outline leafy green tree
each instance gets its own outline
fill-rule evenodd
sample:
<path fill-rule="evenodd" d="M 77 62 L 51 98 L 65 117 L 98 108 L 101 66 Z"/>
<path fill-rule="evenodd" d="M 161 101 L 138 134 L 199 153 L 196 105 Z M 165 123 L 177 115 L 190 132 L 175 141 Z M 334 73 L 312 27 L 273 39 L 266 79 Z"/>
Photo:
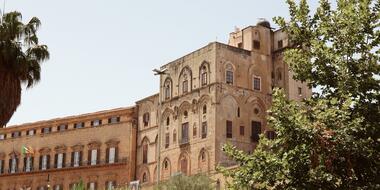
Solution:
<path fill-rule="evenodd" d="M 49 58 L 49 53 L 46 45 L 40 45 L 37 35 L 37 31 L 41 23 L 38 18 L 34 17 L 26 24 L 21 22 L 22 16 L 20 12 L 11 12 L 3 15 L 0 21 L 0 100 L 0 127 L 5 126 L 17 108 L 20 104 L 21 96 L 21 84 L 26 84 L 27 88 L 31 87 L 40 80 L 41 69 L 40 64 Z"/>
<path fill-rule="evenodd" d="M 188 176 L 184 175 L 179 175 L 171 177 L 168 181 L 163 182 L 154 188 L 157 190 L 211 190 L 215 189 L 212 184 L 212 180 L 206 176 L 204 175 L 199 174 L 197 175 Z"/>
<path fill-rule="evenodd" d="M 232 177 L 231 188 L 238 189 L 380 189 L 380 152 L 380 101 L 380 46 L 380 1 L 368 0 L 338 0 L 334 10 L 328 0 L 319 0 L 319 6 L 315 13 L 311 14 L 306 0 L 300 0 L 298 4 L 293 0 L 287 0 L 290 11 L 290 21 L 286 22 L 284 18 L 278 17 L 273 20 L 285 30 L 293 46 L 285 52 L 285 60 L 295 74 L 295 79 L 306 82 L 312 87 L 317 87 L 322 89 L 311 98 L 301 103 L 296 103 L 287 99 L 281 91 L 275 90 L 272 108 L 269 112 L 269 123 L 276 131 L 278 137 L 274 140 L 269 140 L 262 136 L 259 145 L 250 156 L 230 145 L 224 146 L 224 150 L 232 159 L 237 161 L 241 166 L 234 170 L 220 169 L 227 176 Z"/>

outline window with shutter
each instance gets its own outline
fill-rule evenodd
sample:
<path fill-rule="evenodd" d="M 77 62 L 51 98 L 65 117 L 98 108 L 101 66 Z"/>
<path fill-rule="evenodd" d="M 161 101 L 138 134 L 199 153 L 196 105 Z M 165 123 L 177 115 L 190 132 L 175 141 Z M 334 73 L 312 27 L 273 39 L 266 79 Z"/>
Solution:
<path fill-rule="evenodd" d="M 232 138 L 232 130 L 233 132 L 232 127 L 232 121 L 226 121 L 226 137 L 228 138 Z"/>
<path fill-rule="evenodd" d="M 202 122 L 202 139 L 207 137 L 207 122 Z"/>
<path fill-rule="evenodd" d="M 89 152 L 91 153 L 91 157 L 90 161 L 91 159 L 90 165 L 96 165 L 97 164 L 98 156 L 98 150 L 97 149 L 93 149 Z"/>
<path fill-rule="evenodd" d="M 116 147 L 112 147 L 108 149 L 108 153 L 109 151 L 107 158 L 108 156 L 108 163 L 113 164 L 111 163 L 115 163 L 116 151 Z"/>
<path fill-rule="evenodd" d="M 252 120 L 251 126 L 252 130 L 251 128 L 251 141 L 254 142 L 258 142 L 259 140 L 259 136 L 261 132 L 261 122 L 253 121 Z"/>

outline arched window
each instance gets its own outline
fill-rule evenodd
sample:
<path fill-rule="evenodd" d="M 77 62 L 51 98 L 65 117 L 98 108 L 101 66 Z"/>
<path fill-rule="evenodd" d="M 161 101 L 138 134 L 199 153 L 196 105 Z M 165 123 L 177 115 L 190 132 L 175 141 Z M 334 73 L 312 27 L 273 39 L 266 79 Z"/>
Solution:
<path fill-rule="evenodd" d="M 143 164 L 147 164 L 148 162 L 148 147 L 149 145 L 147 141 L 145 139 L 142 146 L 142 152 Z"/>
<path fill-rule="evenodd" d="M 171 98 L 172 90 L 172 83 L 170 78 L 167 78 L 164 83 L 164 96 L 165 100 L 167 100 Z"/>
<path fill-rule="evenodd" d="M 188 112 L 186 111 L 184 111 L 184 117 L 187 118 L 188 116 Z"/>
<path fill-rule="evenodd" d="M 229 84 L 233 84 L 234 80 L 234 73 L 233 68 L 229 63 L 226 67 L 226 73 L 225 75 L 226 79 L 226 83 Z"/>
<path fill-rule="evenodd" d="M 185 67 L 184 67 L 180 73 L 178 83 L 179 89 L 179 94 L 184 94 L 190 92 L 192 89 L 192 73 L 191 69 L 187 66 Z"/>
<path fill-rule="evenodd" d="M 201 160 L 202 162 L 206 161 L 206 158 L 205 151 L 202 151 L 201 154 Z"/>
<path fill-rule="evenodd" d="M 202 86 L 207 85 L 208 81 L 207 80 L 208 75 L 207 77 L 207 69 L 205 65 L 203 65 L 201 69 L 201 84 Z"/>
<path fill-rule="evenodd" d="M 207 106 L 205 104 L 203 107 L 203 112 L 201 113 L 206 114 L 207 112 Z"/>
<path fill-rule="evenodd" d="M 193 130 L 193 138 L 196 138 L 197 134 L 197 127 L 194 123 Z"/>
<path fill-rule="evenodd" d="M 143 121 L 144 127 L 148 126 L 149 124 L 149 120 L 150 118 L 149 113 L 144 113 L 143 116 Z"/>
<path fill-rule="evenodd" d="M 148 182 L 147 175 L 147 174 L 145 171 L 142 178 L 142 182 L 144 183 Z"/>
<path fill-rule="evenodd" d="M 165 160 L 164 163 L 164 168 L 165 170 L 169 169 L 169 165 L 168 160 Z"/>
<path fill-rule="evenodd" d="M 169 126 L 170 124 L 170 118 L 168 116 L 166 119 L 166 125 Z"/>
<path fill-rule="evenodd" d="M 177 139 L 177 134 L 175 128 L 173 131 L 173 142 L 175 143 Z"/>
<path fill-rule="evenodd" d="M 189 91 L 188 86 L 188 78 L 187 74 L 184 74 L 183 78 L 182 87 L 182 93 L 187 93 Z"/>

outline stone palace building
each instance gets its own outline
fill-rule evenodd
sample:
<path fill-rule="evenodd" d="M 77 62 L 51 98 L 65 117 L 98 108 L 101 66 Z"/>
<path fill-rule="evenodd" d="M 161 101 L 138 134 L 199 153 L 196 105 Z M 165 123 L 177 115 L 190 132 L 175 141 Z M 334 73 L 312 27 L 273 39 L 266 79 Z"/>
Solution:
<path fill-rule="evenodd" d="M 188 175 L 203 173 L 210 175 L 215 181 L 217 188 L 223 188 L 225 179 L 215 171 L 217 165 L 232 166 L 233 162 L 229 161 L 220 149 L 227 141 L 247 152 L 253 152 L 259 138 L 259 134 L 263 133 L 269 138 L 275 138 L 275 133 L 266 122 L 266 110 L 271 107 L 273 87 L 278 87 L 284 90 L 288 98 L 298 101 L 311 96 L 311 91 L 306 84 L 293 80 L 292 74 L 283 60 L 283 50 L 289 46 L 287 35 L 281 30 L 274 31 L 266 21 L 261 21 L 257 25 L 235 30 L 230 35 L 228 44 L 213 42 L 193 52 L 164 65 L 160 69 L 160 89 L 159 93 L 138 101 L 131 107 L 110 110 L 7 127 L 0 129 L 0 190 L 23 189 L 43 190 L 49 187 L 54 190 L 69 189 L 77 184 L 81 180 L 90 189 L 110 189 L 114 187 L 127 185 L 136 180 L 143 189 L 149 189 L 159 180 L 165 180 L 174 175 L 183 174 Z"/>

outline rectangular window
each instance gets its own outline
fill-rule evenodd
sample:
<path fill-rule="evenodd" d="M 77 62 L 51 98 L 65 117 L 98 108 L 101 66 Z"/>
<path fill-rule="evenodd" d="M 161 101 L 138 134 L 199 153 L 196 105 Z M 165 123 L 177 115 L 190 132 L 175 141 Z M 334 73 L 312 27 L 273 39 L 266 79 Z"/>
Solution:
<path fill-rule="evenodd" d="M 182 136 L 181 141 L 182 145 L 184 143 L 188 143 L 189 139 L 189 132 L 188 134 L 189 123 L 187 122 L 185 123 L 183 123 L 182 126 L 182 134 L 181 132 Z"/>
<path fill-rule="evenodd" d="M 144 144 L 143 147 L 143 164 L 147 164 L 148 162 L 148 144 Z"/>
<path fill-rule="evenodd" d="M 112 117 L 108 119 L 108 123 L 110 124 L 119 123 L 120 121 L 120 117 L 115 117 L 117 116 L 113 117 Z"/>
<path fill-rule="evenodd" d="M 202 122 L 202 139 L 207 137 L 207 122 Z"/>
<path fill-rule="evenodd" d="M 91 182 L 89 183 L 88 184 L 88 190 L 96 190 L 96 182 Z"/>
<path fill-rule="evenodd" d="M 202 79 L 201 78 L 202 83 L 201 81 L 202 85 L 202 86 L 207 85 L 207 72 L 203 72 L 205 73 L 202 73 L 201 77 Z"/>
<path fill-rule="evenodd" d="M 115 163 L 116 152 L 116 148 L 115 147 L 111 147 L 110 149 L 109 147 L 108 163 L 113 164 L 111 163 Z"/>
<path fill-rule="evenodd" d="M 232 121 L 226 121 L 226 137 L 228 138 L 232 138 Z"/>
<path fill-rule="evenodd" d="M 6 134 L 0 134 L 0 140 L 2 140 L 6 139 Z"/>
<path fill-rule="evenodd" d="M 116 185 L 116 182 L 114 181 L 108 181 L 107 180 L 106 185 L 107 190 L 114 190 Z"/>
<path fill-rule="evenodd" d="M 49 169 L 49 165 L 50 157 L 49 155 L 44 155 L 40 156 L 40 170 L 45 170 Z"/>
<path fill-rule="evenodd" d="M 300 87 L 298 87 L 298 95 L 302 95 L 302 88 Z"/>
<path fill-rule="evenodd" d="M 260 41 L 256 40 L 253 40 L 253 48 L 259 50 L 260 48 Z"/>
<path fill-rule="evenodd" d="M 59 132 L 64 131 L 68 128 L 68 125 L 65 125 L 63 124 L 58 126 L 58 130 L 56 131 L 61 131 Z"/>
<path fill-rule="evenodd" d="M 31 130 L 27 130 L 26 135 L 29 136 L 34 136 L 36 134 L 36 130 L 34 129 L 29 129 Z"/>
<path fill-rule="evenodd" d="M 14 131 L 16 132 L 12 132 L 12 138 L 16 138 L 21 136 L 20 131 Z"/>
<path fill-rule="evenodd" d="M 59 153 L 55 155 L 55 162 L 56 168 L 57 168 L 59 169 L 64 167 L 65 153 Z"/>
<path fill-rule="evenodd" d="M 259 136 L 261 133 L 261 122 L 253 121 L 252 120 L 251 126 L 252 130 L 251 128 L 251 138 L 252 142 L 258 142 L 259 140 Z"/>
<path fill-rule="evenodd" d="M 96 165 L 97 163 L 97 158 L 98 150 L 97 149 L 93 149 L 92 151 L 91 149 L 91 161 L 90 165 Z"/>
<path fill-rule="evenodd" d="M 244 132 L 245 128 L 244 126 L 240 126 L 240 135 L 243 136 L 244 136 L 244 135 L 245 130 Z"/>
<path fill-rule="evenodd" d="M 233 71 L 226 71 L 226 83 L 229 84 L 233 84 Z"/>
<path fill-rule="evenodd" d="M 183 82 L 183 93 L 187 93 L 188 91 L 188 82 L 189 81 L 185 80 Z"/>
<path fill-rule="evenodd" d="M 10 159 L 10 173 L 16 173 L 17 171 L 18 165 L 17 161 L 18 163 L 18 159 L 14 157 Z"/>
<path fill-rule="evenodd" d="M 102 124 L 102 120 L 98 119 L 91 121 L 91 126 L 94 127 L 100 126 Z"/>
<path fill-rule="evenodd" d="M 75 123 L 74 126 L 75 129 L 83 128 L 85 124 L 83 123 L 85 122 L 81 122 L 79 123 Z"/>
<path fill-rule="evenodd" d="M 170 99 L 170 95 L 171 95 L 170 91 L 170 87 L 168 86 L 166 87 L 165 88 L 165 100 Z"/>
<path fill-rule="evenodd" d="M 24 171 L 26 172 L 30 172 L 32 171 L 33 163 L 33 157 L 29 156 L 25 157 L 24 158 Z"/>
<path fill-rule="evenodd" d="M 73 152 L 72 157 L 72 163 L 73 167 L 78 167 L 80 166 L 80 162 L 81 158 L 79 157 L 81 157 L 80 152 L 76 151 L 77 152 Z"/>
<path fill-rule="evenodd" d="M 44 127 L 46 128 L 42 128 L 41 133 L 43 134 L 47 134 L 51 132 L 51 127 Z"/>
<path fill-rule="evenodd" d="M 165 138 L 165 148 L 168 148 L 169 146 L 169 142 L 170 138 L 169 133 L 166 133 Z"/>
<path fill-rule="evenodd" d="M 283 40 L 278 40 L 278 49 L 282 48 L 283 46 Z"/>
<path fill-rule="evenodd" d="M 253 86 L 254 90 L 256 90 L 260 91 L 261 89 L 261 78 L 259 77 L 254 77 L 253 82 Z"/>

